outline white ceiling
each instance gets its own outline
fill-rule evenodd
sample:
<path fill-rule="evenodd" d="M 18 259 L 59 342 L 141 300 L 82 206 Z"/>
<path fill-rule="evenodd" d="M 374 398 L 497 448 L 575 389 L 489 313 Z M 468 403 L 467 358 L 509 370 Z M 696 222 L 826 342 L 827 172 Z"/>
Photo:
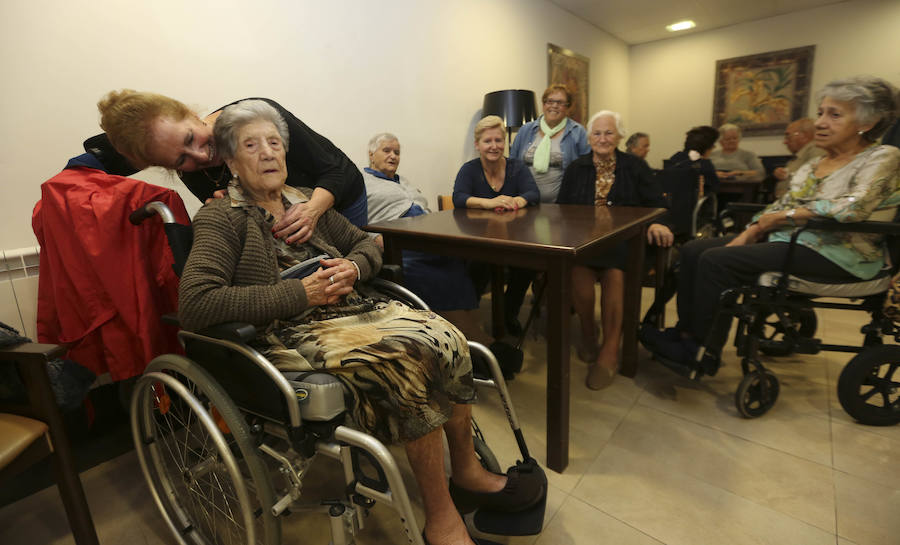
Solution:
<path fill-rule="evenodd" d="M 627 0 L 549 0 L 557 5 L 631 45 L 703 31 L 831 4 L 847 0 Z M 672 33 L 666 30 L 665 25 L 691 18 L 697 25 L 694 29 Z"/>

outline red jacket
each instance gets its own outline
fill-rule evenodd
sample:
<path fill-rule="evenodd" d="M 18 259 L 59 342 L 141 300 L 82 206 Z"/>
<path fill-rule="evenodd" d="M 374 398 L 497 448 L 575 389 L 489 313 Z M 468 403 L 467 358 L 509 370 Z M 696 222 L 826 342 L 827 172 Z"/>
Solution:
<path fill-rule="evenodd" d="M 157 200 L 167 204 L 179 222 L 187 224 L 189 219 L 182 200 L 174 191 L 87 167 L 65 169 L 42 185 L 42 198 L 34 208 L 32 225 L 41 247 L 37 323 L 38 341 L 48 343 L 71 344 L 67 357 L 100 374 L 109 372 L 113 380 L 121 380 L 140 374 L 151 359 L 164 352 L 181 352 L 175 334 L 176 328 L 161 324 L 160 315 L 176 311 L 178 280 L 172 269 L 173 258 L 158 217 L 151 218 L 138 227 L 127 221 L 130 213 L 147 202 Z"/>

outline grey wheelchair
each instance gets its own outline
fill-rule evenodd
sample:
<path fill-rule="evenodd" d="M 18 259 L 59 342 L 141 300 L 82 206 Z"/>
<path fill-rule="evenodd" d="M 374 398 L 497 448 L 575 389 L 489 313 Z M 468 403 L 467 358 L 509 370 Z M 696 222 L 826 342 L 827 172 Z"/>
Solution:
<path fill-rule="evenodd" d="M 367 513 L 379 502 L 394 509 L 404 530 L 397 543 L 424 544 L 397 462 L 384 443 L 345 424 L 346 407 L 351 403 L 341 383 L 330 374 L 319 372 L 284 374 L 246 343 L 257 334 L 252 324 L 221 324 L 200 332 L 179 331 L 185 355 L 167 354 L 154 358 L 136 382 L 131 400 L 131 425 L 137 455 L 154 501 L 179 544 L 247 543 L 273 545 L 281 542 L 281 521 L 288 513 L 315 513 L 329 520 L 332 544 L 350 545 L 365 526 Z M 540 533 L 546 501 L 546 475 L 530 455 L 498 363 L 487 347 L 469 342 L 472 358 L 482 358 L 494 378 L 476 380 L 476 385 L 494 388 L 499 394 L 522 457 L 514 467 L 542 481 L 544 493 L 539 503 L 525 512 L 509 514 L 476 510 L 472 523 L 482 532 L 509 535 L 531 535 Z M 175 271 L 180 275 L 191 246 L 191 227 L 177 224 L 166 207 L 155 201 L 133 213 L 130 220 L 137 225 L 158 213 L 175 256 Z M 336 459 L 343 469 L 343 485 L 326 498 L 306 498 L 303 478 L 316 470 L 318 458 Z M 390 281 L 375 279 L 376 289 L 421 309 L 429 308 L 415 294 Z M 475 452 L 487 469 L 500 473 L 501 468 L 473 419 Z"/>
<path fill-rule="evenodd" d="M 892 278 L 900 269 L 900 214 L 891 221 L 869 221 L 854 223 L 841 223 L 832 220 L 814 219 L 793 230 L 782 269 L 761 274 L 756 284 L 727 290 L 721 294 L 713 327 L 702 346 L 694 365 L 688 366 L 654 354 L 655 359 L 683 376 L 697 380 L 706 375 L 716 375 L 721 363 L 721 353 L 733 318 L 738 318 L 734 342 L 743 375 L 735 393 L 734 402 L 739 414 L 746 418 L 760 417 L 774 406 L 780 391 L 779 379 L 761 361 L 760 354 L 777 357 L 793 354 L 816 354 L 822 351 L 856 353 L 843 370 L 838 383 L 838 397 L 843 408 L 860 423 L 884 425 L 900 422 L 900 346 L 884 344 L 884 337 L 900 343 L 900 326 L 884 314 L 883 307 Z M 807 229 L 881 234 L 885 236 L 889 263 L 872 279 L 837 283 L 791 275 L 791 263 L 799 235 Z M 869 314 L 869 320 L 861 329 L 862 338 L 859 346 L 827 343 L 816 337 L 817 321 L 815 309 L 835 309 L 861 311 Z M 731 203 L 734 209 L 745 213 L 761 210 L 762 205 Z M 665 300 L 656 300 L 644 323 L 650 323 L 665 304 Z"/>

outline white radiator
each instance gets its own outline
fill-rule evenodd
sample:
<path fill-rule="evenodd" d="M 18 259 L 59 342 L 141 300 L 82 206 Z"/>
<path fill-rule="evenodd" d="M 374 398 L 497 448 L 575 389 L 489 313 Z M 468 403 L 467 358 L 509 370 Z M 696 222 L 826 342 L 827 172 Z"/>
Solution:
<path fill-rule="evenodd" d="M 25 336 L 36 340 L 36 321 L 39 263 L 39 246 L 0 251 L 0 321 L 17 329 Z"/>

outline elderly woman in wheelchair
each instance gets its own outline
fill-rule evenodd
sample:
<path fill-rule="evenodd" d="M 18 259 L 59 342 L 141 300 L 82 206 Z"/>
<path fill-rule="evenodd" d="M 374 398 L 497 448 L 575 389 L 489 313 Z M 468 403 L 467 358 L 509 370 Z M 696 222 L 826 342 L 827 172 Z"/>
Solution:
<path fill-rule="evenodd" d="M 355 425 L 385 443 L 403 443 L 422 496 L 426 520 L 422 541 L 433 544 L 468 544 L 479 541 L 470 536 L 456 508 L 487 506 L 496 511 L 517 512 L 534 506 L 546 495 L 546 483 L 511 469 L 506 476 L 484 470 L 473 449 L 470 405 L 475 397 L 470 354 L 466 340 L 455 327 L 430 311 L 415 310 L 361 283 L 373 278 L 381 266 L 381 252 L 370 238 L 333 210 L 323 215 L 313 236 L 303 244 L 289 244 L 273 235 L 272 227 L 292 204 L 309 198 L 305 192 L 286 186 L 285 152 L 290 144 L 284 119 L 269 104 L 259 100 L 245 100 L 226 108 L 215 122 L 214 133 L 217 147 L 234 176 L 226 198 L 211 201 L 198 212 L 193 222 L 194 242 L 180 284 L 179 319 L 188 336 L 224 322 L 250 322 L 260 331 L 247 344 L 274 364 L 293 384 L 302 383 L 310 372 L 327 372 L 352 398 L 347 411 Z M 453 475 L 449 488 L 444 471 L 442 430 L 447 434 Z M 214 416 L 223 411 L 216 404 Z"/>
<path fill-rule="evenodd" d="M 642 328 L 641 341 L 659 360 L 680 373 L 694 378 L 718 371 L 720 351 L 726 340 L 733 314 L 744 320 L 750 300 L 758 302 L 773 298 L 761 288 L 746 288 L 773 276 L 760 274 L 784 269 L 794 277 L 813 279 L 821 283 L 856 283 L 890 276 L 885 258 L 885 235 L 893 231 L 865 229 L 857 233 L 854 223 L 869 220 L 893 220 L 900 197 L 900 149 L 874 144 L 897 116 L 896 90 L 888 83 L 872 76 L 832 81 L 820 91 L 815 143 L 826 152 L 824 157 L 812 160 L 796 172 L 787 193 L 756 215 L 744 231 L 735 236 L 692 241 L 683 247 L 678 282 L 678 325 L 660 332 L 646 323 Z M 770 407 L 777 392 L 777 380 L 756 361 L 742 361 L 745 377 L 735 401 L 744 416 L 758 416 Z M 760 389 L 766 393 L 760 403 L 748 409 L 746 395 L 759 397 Z M 780 275 L 785 280 L 772 282 L 787 291 L 787 274 Z M 762 313 L 754 309 L 763 318 L 774 310 Z M 743 308 L 736 301 L 743 295 Z"/>

